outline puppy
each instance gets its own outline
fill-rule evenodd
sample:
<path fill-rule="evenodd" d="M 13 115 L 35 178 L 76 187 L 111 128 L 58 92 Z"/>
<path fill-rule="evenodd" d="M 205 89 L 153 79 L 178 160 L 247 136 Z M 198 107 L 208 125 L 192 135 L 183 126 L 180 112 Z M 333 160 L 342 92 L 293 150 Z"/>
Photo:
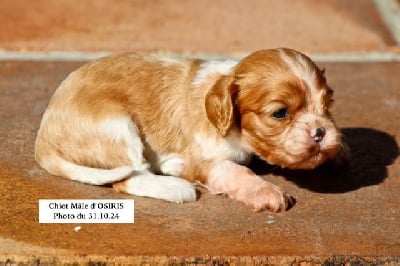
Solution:
<path fill-rule="evenodd" d="M 208 188 L 211 193 L 222 194 L 251 206 L 255 210 L 284 211 L 291 203 L 291 196 L 278 187 L 264 180 L 244 166 L 254 154 L 271 164 L 294 169 L 313 169 L 327 160 L 340 161 L 347 158 L 346 146 L 341 142 L 341 135 L 329 111 L 333 92 L 327 84 L 323 72 L 305 55 L 290 49 L 259 50 L 238 61 L 206 61 L 194 59 L 175 59 L 149 55 L 127 54 L 108 57 L 86 64 L 68 76 L 55 92 L 43 117 L 36 141 L 35 156 L 38 163 L 51 174 L 94 185 L 111 184 L 117 191 L 179 203 L 197 200 L 193 183 L 197 182 Z"/>

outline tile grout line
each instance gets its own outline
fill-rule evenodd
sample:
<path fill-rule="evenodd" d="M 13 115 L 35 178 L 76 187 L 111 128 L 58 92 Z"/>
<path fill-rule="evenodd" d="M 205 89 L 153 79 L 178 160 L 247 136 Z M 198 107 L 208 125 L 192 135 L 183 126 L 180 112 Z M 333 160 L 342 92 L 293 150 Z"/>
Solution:
<path fill-rule="evenodd" d="M 68 51 L 37 52 L 20 52 L 0 50 L 0 61 L 88 61 L 112 54 L 111 52 L 90 52 Z M 400 61 L 400 54 L 395 52 L 356 52 L 354 53 L 310 53 L 308 54 L 313 60 L 323 62 L 383 62 Z M 189 54 L 167 53 L 156 52 L 152 54 L 159 54 L 165 56 L 169 56 L 173 58 L 199 58 L 207 60 L 216 60 L 239 59 L 245 56 L 246 54 L 232 56 L 228 55 L 208 54 Z"/>
<path fill-rule="evenodd" d="M 62 51 L 40 52 L 34 52 L 36 51 L 28 52 L 8 51 L 4 50 L 0 50 L 0 61 L 84 61 L 93 60 L 105 56 L 112 54 L 108 52 L 90 52 L 68 51 Z"/>
<path fill-rule="evenodd" d="M 383 19 L 392 35 L 398 44 L 400 44 L 400 5 L 396 1 L 398 0 L 373 0 L 373 3 Z"/>

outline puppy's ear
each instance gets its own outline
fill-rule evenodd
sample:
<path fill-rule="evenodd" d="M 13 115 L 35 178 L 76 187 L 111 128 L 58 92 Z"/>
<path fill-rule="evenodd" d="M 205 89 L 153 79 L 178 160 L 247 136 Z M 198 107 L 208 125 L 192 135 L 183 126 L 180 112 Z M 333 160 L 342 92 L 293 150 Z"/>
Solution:
<path fill-rule="evenodd" d="M 234 119 L 234 108 L 233 103 L 234 89 L 233 78 L 230 76 L 223 76 L 218 79 L 211 89 L 207 94 L 205 100 L 205 105 L 207 116 L 209 120 L 215 127 L 219 133 L 221 135 L 225 137 L 233 123 Z"/>

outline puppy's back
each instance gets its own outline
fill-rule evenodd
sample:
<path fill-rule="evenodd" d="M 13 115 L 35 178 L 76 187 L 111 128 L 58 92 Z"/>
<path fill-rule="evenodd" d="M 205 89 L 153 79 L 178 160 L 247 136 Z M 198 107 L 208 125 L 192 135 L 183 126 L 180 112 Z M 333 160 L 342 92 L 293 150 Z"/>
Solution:
<path fill-rule="evenodd" d="M 109 169 L 130 164 L 130 160 L 124 151 L 125 141 L 115 141 L 120 133 L 110 132 L 109 128 L 118 127 L 122 130 L 127 123 L 142 135 L 147 136 L 151 150 L 164 151 L 178 150 L 183 148 L 186 144 L 182 131 L 188 116 L 188 108 L 192 108 L 196 103 L 189 100 L 190 107 L 187 102 L 187 98 L 197 98 L 189 90 L 191 86 L 191 77 L 199 63 L 189 60 L 183 60 L 165 59 L 154 56 L 145 56 L 134 54 L 124 54 L 100 59 L 85 65 L 69 75 L 60 85 L 52 97 L 49 105 L 44 114 L 36 141 L 35 152 L 36 161 L 51 173 L 63 176 L 67 175 L 57 167 L 51 167 L 50 161 L 56 157 L 75 164 L 88 167 Z M 199 107 L 194 109 L 201 109 L 203 103 L 198 103 Z M 182 138 L 175 138 L 180 134 Z M 59 164 L 54 162 L 53 166 Z"/>

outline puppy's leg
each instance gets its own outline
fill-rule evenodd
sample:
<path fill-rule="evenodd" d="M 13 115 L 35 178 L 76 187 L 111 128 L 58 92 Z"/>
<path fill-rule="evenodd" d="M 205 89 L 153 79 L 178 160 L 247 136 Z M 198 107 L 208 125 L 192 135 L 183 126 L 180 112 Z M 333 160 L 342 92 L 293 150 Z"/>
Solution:
<path fill-rule="evenodd" d="M 162 157 L 160 161 L 160 169 L 163 174 L 167 175 L 176 176 L 180 176 L 184 170 L 185 166 L 185 164 L 184 159 L 177 155 L 170 155 L 168 156 Z"/>
<path fill-rule="evenodd" d="M 126 144 L 127 150 L 127 154 L 135 171 L 129 178 L 113 184 L 115 190 L 138 196 L 142 196 L 166 200 L 179 203 L 196 200 L 196 194 L 194 186 L 186 180 L 173 176 L 169 176 L 155 175 L 149 171 L 150 165 L 143 156 L 143 145 L 136 127 L 130 120 L 118 119 L 120 120 L 111 120 L 103 125 L 104 131 L 115 140 L 123 140 Z M 163 162 L 161 166 L 163 174 L 179 175 L 183 167 L 183 159 L 178 157 L 168 156 Z"/>
<path fill-rule="evenodd" d="M 142 196 L 160 199 L 172 202 L 180 203 L 192 201 L 196 201 L 196 192 L 194 186 L 189 182 L 178 177 L 170 176 L 155 175 L 149 172 L 145 171 L 143 172 L 136 172 L 132 177 L 120 182 L 113 184 L 113 188 L 119 191 L 138 196 Z"/>
<path fill-rule="evenodd" d="M 132 168 L 135 170 L 130 177 L 122 181 L 113 184 L 114 189 L 118 191 L 134 195 L 155 198 L 178 203 L 196 200 L 196 194 L 194 186 L 186 180 L 173 176 L 169 176 L 155 175 L 149 171 L 150 166 L 143 155 L 143 145 L 136 127 L 129 119 L 114 119 L 103 123 L 103 131 L 112 138 L 117 141 L 125 141 L 127 155 L 132 163 Z M 183 160 L 177 157 L 167 157 L 168 164 L 163 163 L 162 170 L 169 172 L 166 174 L 179 174 L 179 168 L 183 168 Z"/>
<path fill-rule="evenodd" d="M 226 194 L 231 198 L 242 202 L 254 208 L 255 211 L 259 211 L 263 209 L 268 209 L 275 212 L 287 210 L 288 206 L 292 204 L 293 198 L 278 187 L 270 183 L 265 181 L 250 170 L 247 167 L 238 165 L 230 161 L 220 161 L 213 164 L 211 167 L 206 185 L 210 190 L 211 192 L 219 194 L 221 193 Z"/>
<path fill-rule="evenodd" d="M 108 119 L 101 123 L 100 128 L 102 134 L 104 134 L 114 142 L 124 142 L 126 146 L 126 154 L 130 161 L 134 170 L 139 171 L 143 171 L 149 169 L 150 165 L 146 161 L 143 154 L 144 147 L 137 128 L 134 124 L 129 117 L 122 117 L 118 118 Z"/>

